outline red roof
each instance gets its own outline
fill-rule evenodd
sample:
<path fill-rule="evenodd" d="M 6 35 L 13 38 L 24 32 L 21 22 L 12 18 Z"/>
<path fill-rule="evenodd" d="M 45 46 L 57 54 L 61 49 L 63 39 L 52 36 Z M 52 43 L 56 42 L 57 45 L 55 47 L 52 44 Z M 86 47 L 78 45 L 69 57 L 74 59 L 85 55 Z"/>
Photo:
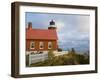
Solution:
<path fill-rule="evenodd" d="M 56 29 L 46 29 L 48 30 L 44 29 L 26 29 L 26 39 L 35 39 L 48 40 L 57 40 L 58 39 Z"/>

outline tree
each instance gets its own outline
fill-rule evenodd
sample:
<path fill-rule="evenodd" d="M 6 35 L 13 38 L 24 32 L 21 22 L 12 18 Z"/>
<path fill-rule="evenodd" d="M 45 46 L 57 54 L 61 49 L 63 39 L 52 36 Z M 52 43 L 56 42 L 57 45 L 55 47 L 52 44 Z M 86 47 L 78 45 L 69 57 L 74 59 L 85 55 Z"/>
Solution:
<path fill-rule="evenodd" d="M 63 50 L 60 48 L 58 48 L 59 53 L 61 51 Z"/>
<path fill-rule="evenodd" d="M 72 48 L 71 51 L 74 55 L 76 52 L 74 48 Z"/>
<path fill-rule="evenodd" d="M 53 50 L 49 50 L 48 53 L 48 59 L 50 59 L 50 60 L 54 58 Z"/>

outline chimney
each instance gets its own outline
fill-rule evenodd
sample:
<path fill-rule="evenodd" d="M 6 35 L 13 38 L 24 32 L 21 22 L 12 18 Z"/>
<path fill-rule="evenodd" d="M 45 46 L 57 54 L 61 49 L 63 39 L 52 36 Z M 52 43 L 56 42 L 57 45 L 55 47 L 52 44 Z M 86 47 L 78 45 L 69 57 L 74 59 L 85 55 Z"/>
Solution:
<path fill-rule="evenodd" d="M 32 23 L 30 22 L 28 22 L 28 29 L 32 29 Z"/>

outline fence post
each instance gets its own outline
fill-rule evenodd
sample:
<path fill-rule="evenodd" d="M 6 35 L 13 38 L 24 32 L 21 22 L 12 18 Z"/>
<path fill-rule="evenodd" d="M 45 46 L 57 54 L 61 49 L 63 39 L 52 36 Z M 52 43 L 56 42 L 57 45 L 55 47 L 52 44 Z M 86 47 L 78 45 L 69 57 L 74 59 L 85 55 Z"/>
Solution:
<path fill-rule="evenodd" d="M 29 54 L 29 67 L 31 64 L 31 54 Z"/>

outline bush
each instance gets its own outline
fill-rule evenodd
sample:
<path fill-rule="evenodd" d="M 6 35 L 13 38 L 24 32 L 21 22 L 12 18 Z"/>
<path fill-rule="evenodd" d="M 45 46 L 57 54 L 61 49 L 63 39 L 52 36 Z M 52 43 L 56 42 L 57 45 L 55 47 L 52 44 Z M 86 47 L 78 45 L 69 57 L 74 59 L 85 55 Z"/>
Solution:
<path fill-rule="evenodd" d="M 63 50 L 60 48 L 58 48 L 59 53 L 61 51 Z"/>
<path fill-rule="evenodd" d="M 53 59 L 54 56 L 53 51 L 54 50 L 49 50 L 48 53 L 48 59 L 51 59 L 49 60 Z"/>
<path fill-rule="evenodd" d="M 89 64 L 89 56 L 85 57 L 84 54 L 77 54 L 77 53 L 73 47 L 72 49 L 68 51 L 68 54 L 66 54 L 58 56 L 54 56 L 53 51 L 54 50 L 49 50 L 48 53 L 48 60 L 47 60 L 40 62 L 32 64 L 31 66 L 56 66 L 60 65 L 58 66 L 63 65 L 71 65 L 84 64 Z"/>

